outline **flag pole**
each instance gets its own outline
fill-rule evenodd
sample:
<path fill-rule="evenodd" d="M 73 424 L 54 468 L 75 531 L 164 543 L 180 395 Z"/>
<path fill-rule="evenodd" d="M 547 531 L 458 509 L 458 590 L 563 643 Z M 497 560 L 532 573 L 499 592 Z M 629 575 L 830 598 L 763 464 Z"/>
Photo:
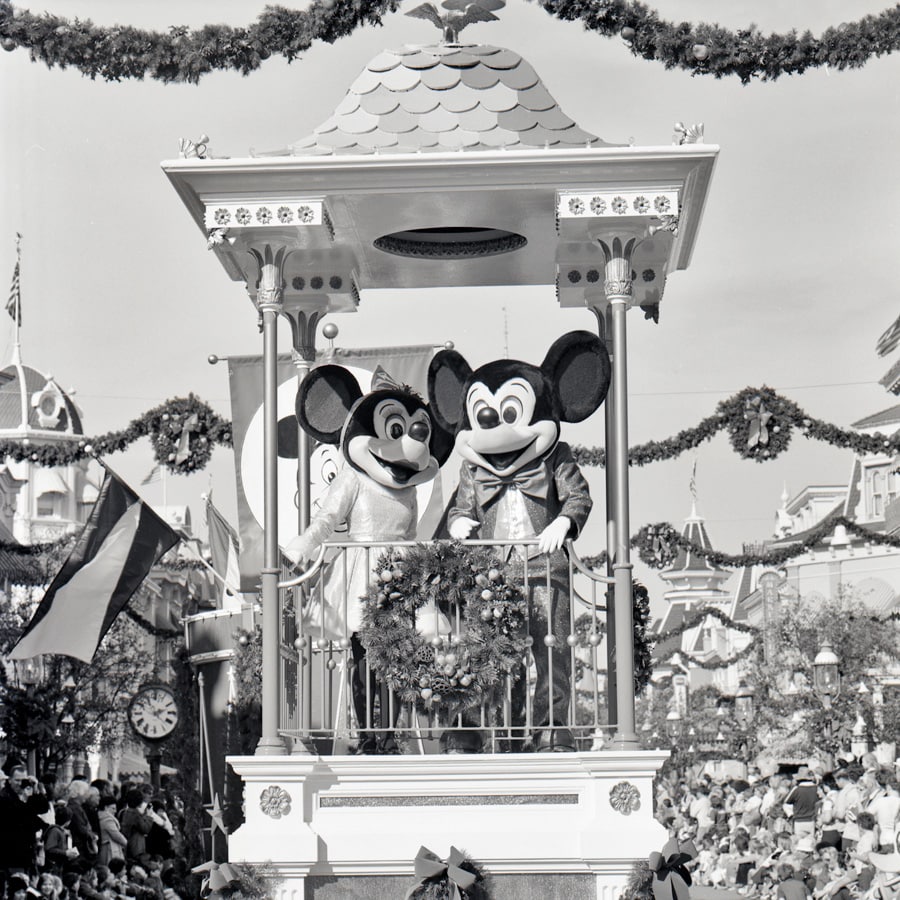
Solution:
<path fill-rule="evenodd" d="M 224 577 L 213 568 L 207 560 L 205 560 L 196 548 L 192 546 L 191 540 L 183 531 L 176 529 L 172 529 L 180 536 L 185 547 L 195 554 L 196 560 L 200 562 L 203 566 L 217 581 L 221 583 L 224 589 L 233 595 L 237 593 L 232 585 L 227 582 Z"/>
<path fill-rule="evenodd" d="M 20 340 L 21 314 L 21 282 L 20 284 L 21 242 L 22 238 L 21 233 L 16 232 L 16 287 L 15 310 L 15 352 L 17 360 L 21 358 L 20 349 L 21 345 Z"/>

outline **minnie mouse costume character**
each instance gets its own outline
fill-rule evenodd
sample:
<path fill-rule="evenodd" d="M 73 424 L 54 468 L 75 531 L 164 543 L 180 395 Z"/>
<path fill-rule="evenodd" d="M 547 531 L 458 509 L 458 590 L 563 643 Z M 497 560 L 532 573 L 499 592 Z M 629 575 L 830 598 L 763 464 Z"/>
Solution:
<path fill-rule="evenodd" d="M 592 506 L 587 483 L 574 460 L 569 446 L 560 441 L 560 422 L 580 422 L 597 410 L 604 400 L 610 383 L 610 363 L 603 341 L 587 331 L 568 332 L 553 343 L 540 367 L 509 358 L 488 363 L 473 371 L 461 354 L 450 349 L 436 354 L 429 368 L 429 395 L 434 416 L 441 425 L 456 434 L 455 448 L 462 458 L 459 487 L 446 516 L 450 537 L 463 540 L 477 533 L 483 539 L 537 539 L 537 547 L 527 555 L 549 554 L 550 590 L 542 566 L 535 567 L 527 588 L 537 677 L 533 707 L 534 722 L 538 729 L 566 724 L 570 697 L 570 651 L 564 640 L 570 630 L 568 563 L 562 546 L 580 533 Z M 571 732 L 560 728 L 545 730 L 533 740 L 536 750 L 575 750 Z M 520 695 L 514 702 L 513 725 L 524 726 L 526 678 L 519 678 L 514 688 Z M 556 638 L 549 664 L 544 641 L 551 634 Z M 553 700 L 550 706 L 551 667 Z"/>
<path fill-rule="evenodd" d="M 331 482 L 307 529 L 286 546 L 285 555 L 298 567 L 307 568 L 322 546 L 343 523 L 347 527 L 340 540 L 389 542 L 415 539 L 418 516 L 416 487 L 433 479 L 451 451 L 451 437 L 435 424 L 426 402 L 410 388 L 393 382 L 380 366 L 373 375 L 372 391 L 364 395 L 353 373 L 338 365 L 323 365 L 312 370 L 302 383 L 296 402 L 297 419 L 305 431 L 322 443 L 340 444 L 344 464 Z M 349 636 L 354 663 L 350 689 L 360 733 L 359 753 L 397 752 L 393 735 L 386 733 L 378 740 L 363 730 L 369 721 L 376 686 L 370 678 L 368 694 L 362 669 L 366 651 L 356 636 L 361 623 L 362 599 L 371 579 L 369 552 L 365 547 L 347 549 L 343 560 L 339 556 L 324 574 L 324 635 L 334 640 Z M 383 716 L 388 709 L 386 691 L 382 695 Z"/>

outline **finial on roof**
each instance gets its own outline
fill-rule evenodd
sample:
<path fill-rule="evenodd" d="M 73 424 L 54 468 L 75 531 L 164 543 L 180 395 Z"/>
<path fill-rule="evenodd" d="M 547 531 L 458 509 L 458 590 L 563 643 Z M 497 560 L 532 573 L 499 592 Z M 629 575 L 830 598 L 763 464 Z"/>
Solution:
<path fill-rule="evenodd" d="M 405 15 L 430 21 L 443 31 L 444 43 L 457 43 L 460 33 L 467 25 L 477 22 L 495 21 L 499 19 L 491 11 L 502 9 L 506 4 L 506 0 L 443 0 L 440 6 L 449 11 L 446 15 L 441 15 L 434 3 L 426 2 L 408 11 Z"/>

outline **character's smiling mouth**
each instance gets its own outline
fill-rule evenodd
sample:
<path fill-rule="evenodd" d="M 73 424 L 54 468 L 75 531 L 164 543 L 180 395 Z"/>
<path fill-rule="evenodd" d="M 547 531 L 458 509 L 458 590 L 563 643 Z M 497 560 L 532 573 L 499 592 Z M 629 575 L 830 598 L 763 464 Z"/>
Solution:
<path fill-rule="evenodd" d="M 524 446 L 512 451 L 501 453 L 480 453 L 481 457 L 492 467 L 498 470 L 505 469 L 522 457 L 535 442 L 534 438 Z"/>
<path fill-rule="evenodd" d="M 406 484 L 413 476 L 419 472 L 417 468 L 399 463 L 390 462 L 378 456 L 370 450 L 370 455 L 385 469 L 388 471 L 394 481 L 399 484 Z"/>

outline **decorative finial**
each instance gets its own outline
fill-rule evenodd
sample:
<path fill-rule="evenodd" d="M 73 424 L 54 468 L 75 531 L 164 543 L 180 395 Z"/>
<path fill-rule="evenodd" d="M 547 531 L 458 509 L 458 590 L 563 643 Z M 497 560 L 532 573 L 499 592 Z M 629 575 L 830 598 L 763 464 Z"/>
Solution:
<path fill-rule="evenodd" d="M 502 9 L 506 4 L 506 0 L 443 0 L 441 6 L 450 12 L 442 16 L 433 3 L 426 2 L 407 12 L 407 16 L 429 20 L 442 30 L 444 37 L 444 43 L 457 43 L 461 32 L 466 26 L 475 22 L 498 21 L 492 11 Z"/>
<path fill-rule="evenodd" d="M 704 139 L 704 123 L 697 123 L 687 126 L 683 123 L 677 121 L 674 126 L 675 133 L 673 138 L 673 142 L 678 145 L 682 145 L 686 143 L 703 143 Z"/>
<path fill-rule="evenodd" d="M 179 141 L 179 154 L 181 158 L 195 158 L 204 159 L 209 158 L 207 147 L 209 140 L 208 135 L 202 134 L 196 142 L 187 138 L 181 138 Z"/>

